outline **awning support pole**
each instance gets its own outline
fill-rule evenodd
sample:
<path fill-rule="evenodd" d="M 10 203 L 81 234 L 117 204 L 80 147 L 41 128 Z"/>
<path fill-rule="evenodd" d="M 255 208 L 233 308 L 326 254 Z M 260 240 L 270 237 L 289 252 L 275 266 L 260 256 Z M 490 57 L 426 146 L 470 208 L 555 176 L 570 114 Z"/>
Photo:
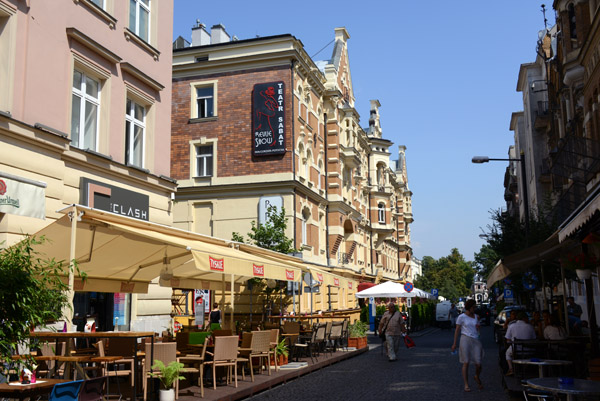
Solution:
<path fill-rule="evenodd" d="M 221 298 L 220 307 L 220 308 L 222 315 L 221 321 L 224 326 L 225 318 L 224 314 L 225 306 L 225 274 L 222 274 Z"/>
<path fill-rule="evenodd" d="M 232 329 L 232 333 L 236 333 L 236 332 L 234 324 L 234 291 L 235 283 L 234 274 L 231 274 L 231 289 L 230 293 L 231 301 L 230 325 L 231 331 Z"/>
<path fill-rule="evenodd" d="M 80 217 L 76 207 L 73 207 L 73 209 L 69 214 L 71 221 L 70 243 L 69 260 L 69 274 L 68 278 L 67 305 L 67 309 L 63 310 L 63 315 L 66 322 L 66 331 L 72 331 L 72 318 L 74 311 L 73 299 L 74 297 L 74 272 L 75 268 L 76 240 L 77 221 Z"/>

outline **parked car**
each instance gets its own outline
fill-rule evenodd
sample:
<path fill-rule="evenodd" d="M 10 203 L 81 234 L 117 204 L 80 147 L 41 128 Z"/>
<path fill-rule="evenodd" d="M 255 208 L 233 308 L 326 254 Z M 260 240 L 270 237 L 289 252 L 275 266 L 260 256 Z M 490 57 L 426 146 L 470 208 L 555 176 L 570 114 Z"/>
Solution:
<path fill-rule="evenodd" d="M 436 326 L 443 328 L 451 328 L 451 324 L 449 316 L 449 312 L 451 305 L 451 301 L 443 301 L 436 304 Z"/>
<path fill-rule="evenodd" d="M 494 322 L 494 338 L 496 343 L 500 343 L 505 334 L 505 330 L 503 326 L 512 310 L 521 310 L 526 311 L 525 307 L 521 305 L 511 305 L 507 306 L 499 312 Z"/>

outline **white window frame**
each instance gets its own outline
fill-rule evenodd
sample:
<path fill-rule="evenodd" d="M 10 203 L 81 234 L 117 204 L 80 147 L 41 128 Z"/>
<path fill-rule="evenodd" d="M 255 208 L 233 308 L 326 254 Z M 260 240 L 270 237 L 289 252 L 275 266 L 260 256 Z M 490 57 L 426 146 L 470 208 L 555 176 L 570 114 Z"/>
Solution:
<path fill-rule="evenodd" d="M 126 110 L 126 114 L 125 116 L 126 122 L 129 122 L 129 133 L 126 127 L 126 147 L 129 143 L 129 147 L 126 151 L 126 164 L 143 168 L 145 167 L 145 152 L 147 132 L 146 127 L 146 123 L 148 111 L 146 106 L 129 97 L 127 99 L 131 104 L 129 110 Z M 135 163 L 132 159 L 135 152 L 134 146 L 135 140 L 134 142 L 135 128 L 139 126 L 142 130 L 141 159 L 139 164 Z M 142 107 L 143 111 L 143 120 L 139 120 L 135 118 L 135 105 Z"/>
<path fill-rule="evenodd" d="M 211 142 L 202 144 L 198 143 L 194 144 L 195 163 L 195 167 L 194 176 L 200 178 L 206 178 L 214 176 L 215 144 Z M 210 157 L 211 170 L 211 174 L 200 175 L 200 161 L 204 167 L 205 172 L 208 165 L 207 160 Z M 201 147 L 206 148 L 210 148 L 211 151 L 209 155 L 200 154 L 198 151 Z"/>
<path fill-rule="evenodd" d="M 89 74 L 81 69 L 75 68 L 73 73 L 74 75 L 76 71 L 82 75 L 82 88 L 78 89 L 72 86 L 72 95 L 79 96 L 80 108 L 79 131 L 78 144 L 79 145 L 72 145 L 84 150 L 85 122 L 85 106 L 88 101 L 96 106 L 96 122 L 94 144 L 93 148 L 89 148 L 94 151 L 98 151 L 99 143 L 99 136 L 101 112 L 101 103 L 102 81 L 96 77 Z M 98 83 L 98 98 L 94 98 L 86 93 L 86 77 Z M 73 134 L 71 131 L 71 143 L 73 144 Z"/>
<path fill-rule="evenodd" d="M 194 120 L 198 120 L 210 118 L 214 118 L 218 117 L 218 80 L 212 80 L 210 81 L 202 81 L 194 82 L 190 83 L 190 119 Z M 204 87 L 212 87 L 213 91 L 213 115 L 209 117 L 200 117 L 198 108 L 197 97 L 197 90 Z"/>
<path fill-rule="evenodd" d="M 208 104 L 208 99 L 212 99 L 213 106 L 214 104 L 214 88 L 211 86 L 207 86 L 205 87 L 196 87 L 196 99 L 197 117 L 198 119 L 203 118 L 210 118 L 214 116 L 214 106 L 209 107 Z M 198 95 L 197 91 L 201 89 L 205 89 L 209 88 L 213 90 L 212 94 L 209 96 L 202 96 Z M 205 103 L 203 108 L 205 111 L 205 115 L 200 115 L 201 110 L 200 103 L 201 101 Z"/>
<path fill-rule="evenodd" d="M 142 0 L 130 0 L 130 8 L 131 6 L 131 2 L 135 2 L 135 27 L 128 26 L 130 27 L 128 28 L 140 38 L 150 44 L 151 20 L 151 8 L 152 0 L 148 0 L 148 5 L 144 4 Z M 146 37 L 140 35 L 139 27 L 140 21 L 140 8 L 142 8 L 148 12 L 148 24 L 147 28 Z M 131 21 L 128 22 L 130 25 Z M 131 15 L 131 9 L 130 12 Z"/>
<path fill-rule="evenodd" d="M 378 206 L 378 222 L 382 224 L 385 224 L 385 204 L 383 203 L 379 203 Z"/>
<path fill-rule="evenodd" d="M 309 245 L 308 242 L 308 221 L 310 218 L 310 212 L 308 212 L 305 208 L 302 212 L 301 238 L 302 244 L 303 245 Z"/>
<path fill-rule="evenodd" d="M 99 7 L 104 10 L 106 10 L 106 1 L 108 0 L 88 0 L 92 3 L 93 3 Z M 101 4 L 98 4 L 99 3 Z"/>

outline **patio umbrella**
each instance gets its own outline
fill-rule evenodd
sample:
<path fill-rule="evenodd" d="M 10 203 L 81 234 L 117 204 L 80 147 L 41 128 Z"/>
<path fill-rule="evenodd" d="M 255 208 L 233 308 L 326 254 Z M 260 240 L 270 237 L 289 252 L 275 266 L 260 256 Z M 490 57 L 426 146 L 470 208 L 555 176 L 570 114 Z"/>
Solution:
<path fill-rule="evenodd" d="M 432 298 L 429 294 L 422 290 L 415 288 L 410 292 L 407 292 L 404 288 L 404 284 L 389 281 L 359 292 L 354 295 L 358 298 L 371 298 L 369 297 L 378 298 L 411 298 L 415 297 L 426 298 Z"/>

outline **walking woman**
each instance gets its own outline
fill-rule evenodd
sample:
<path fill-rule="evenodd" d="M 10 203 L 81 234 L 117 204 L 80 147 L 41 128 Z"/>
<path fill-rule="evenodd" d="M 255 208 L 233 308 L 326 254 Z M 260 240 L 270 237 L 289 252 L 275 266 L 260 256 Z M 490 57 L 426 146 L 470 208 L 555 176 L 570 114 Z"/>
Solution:
<path fill-rule="evenodd" d="M 214 303 L 213 306 L 213 310 L 210 312 L 209 317 L 209 327 L 213 324 L 220 324 L 222 319 L 221 312 L 219 309 L 219 307 L 218 303 Z"/>
<path fill-rule="evenodd" d="M 454 342 L 452 346 L 452 352 L 455 351 L 459 334 L 460 334 L 459 360 L 462 365 L 462 375 L 464 383 L 464 392 L 471 392 L 468 381 L 468 371 L 470 362 L 475 364 L 475 374 L 474 379 L 480 389 L 484 389 L 480 377 L 483 354 L 483 348 L 479 338 L 479 317 L 474 313 L 476 301 L 472 300 L 468 300 L 465 304 L 465 312 L 458 317 L 456 321 L 456 329 L 454 337 Z"/>

